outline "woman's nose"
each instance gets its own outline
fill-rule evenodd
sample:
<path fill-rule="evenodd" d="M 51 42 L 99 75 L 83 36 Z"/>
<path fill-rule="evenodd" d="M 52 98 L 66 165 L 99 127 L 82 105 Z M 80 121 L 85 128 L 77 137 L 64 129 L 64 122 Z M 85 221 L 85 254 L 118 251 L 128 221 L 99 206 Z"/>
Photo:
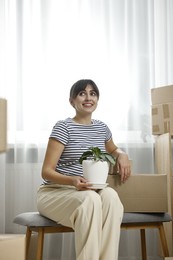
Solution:
<path fill-rule="evenodd" d="M 90 93 L 86 93 L 86 100 L 90 100 L 91 96 Z"/>

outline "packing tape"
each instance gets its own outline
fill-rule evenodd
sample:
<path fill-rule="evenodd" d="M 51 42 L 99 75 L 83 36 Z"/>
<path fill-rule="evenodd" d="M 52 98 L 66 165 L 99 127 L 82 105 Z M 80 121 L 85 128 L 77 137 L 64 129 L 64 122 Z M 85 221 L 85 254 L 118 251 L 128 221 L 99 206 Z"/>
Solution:
<path fill-rule="evenodd" d="M 170 116 L 169 109 L 169 105 L 168 104 L 164 104 L 162 105 L 163 111 L 163 115 L 164 119 L 171 117 Z"/>

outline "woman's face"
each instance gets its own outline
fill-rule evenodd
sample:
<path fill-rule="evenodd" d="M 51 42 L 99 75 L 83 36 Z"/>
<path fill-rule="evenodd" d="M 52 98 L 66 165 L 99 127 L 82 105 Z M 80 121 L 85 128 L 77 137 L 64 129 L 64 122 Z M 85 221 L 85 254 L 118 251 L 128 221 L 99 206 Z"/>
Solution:
<path fill-rule="evenodd" d="M 76 112 L 76 113 L 85 114 L 85 116 L 88 112 L 90 114 L 96 109 L 98 101 L 98 97 L 96 93 L 91 85 L 87 85 L 85 89 L 86 90 L 80 91 L 76 98 L 70 100 L 71 103 L 74 108 L 75 108 Z"/>

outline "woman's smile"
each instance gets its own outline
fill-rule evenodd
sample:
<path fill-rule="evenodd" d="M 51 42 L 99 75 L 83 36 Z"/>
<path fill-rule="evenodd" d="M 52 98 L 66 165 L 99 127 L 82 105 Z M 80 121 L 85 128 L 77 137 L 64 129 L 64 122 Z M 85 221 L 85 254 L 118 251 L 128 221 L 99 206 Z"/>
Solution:
<path fill-rule="evenodd" d="M 91 85 L 87 85 L 85 89 L 85 90 L 82 91 L 72 100 L 72 104 L 75 109 L 76 109 L 76 113 L 84 112 L 88 112 L 91 113 L 96 109 L 98 101 L 98 97 L 96 93 Z"/>
<path fill-rule="evenodd" d="M 87 102 L 83 103 L 83 106 L 88 107 L 92 107 L 93 105 L 94 104 L 90 102 Z"/>

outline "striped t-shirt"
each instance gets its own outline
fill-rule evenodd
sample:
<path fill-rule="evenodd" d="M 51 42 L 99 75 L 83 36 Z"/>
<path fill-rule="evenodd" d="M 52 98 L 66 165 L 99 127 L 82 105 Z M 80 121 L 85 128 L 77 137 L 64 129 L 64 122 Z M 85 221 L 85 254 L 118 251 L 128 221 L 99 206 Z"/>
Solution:
<path fill-rule="evenodd" d="M 79 159 L 83 152 L 84 152 L 90 147 L 100 147 L 101 151 L 105 151 L 105 142 L 111 139 L 112 135 L 111 131 L 106 124 L 99 120 L 92 120 L 92 125 L 85 125 L 74 122 L 71 118 L 66 118 L 68 119 L 58 121 L 53 128 L 50 138 L 54 138 L 60 142 L 65 146 L 64 150 L 56 167 L 56 171 L 62 174 L 67 175 L 83 175 L 82 170 L 82 166 L 79 162 Z"/>

